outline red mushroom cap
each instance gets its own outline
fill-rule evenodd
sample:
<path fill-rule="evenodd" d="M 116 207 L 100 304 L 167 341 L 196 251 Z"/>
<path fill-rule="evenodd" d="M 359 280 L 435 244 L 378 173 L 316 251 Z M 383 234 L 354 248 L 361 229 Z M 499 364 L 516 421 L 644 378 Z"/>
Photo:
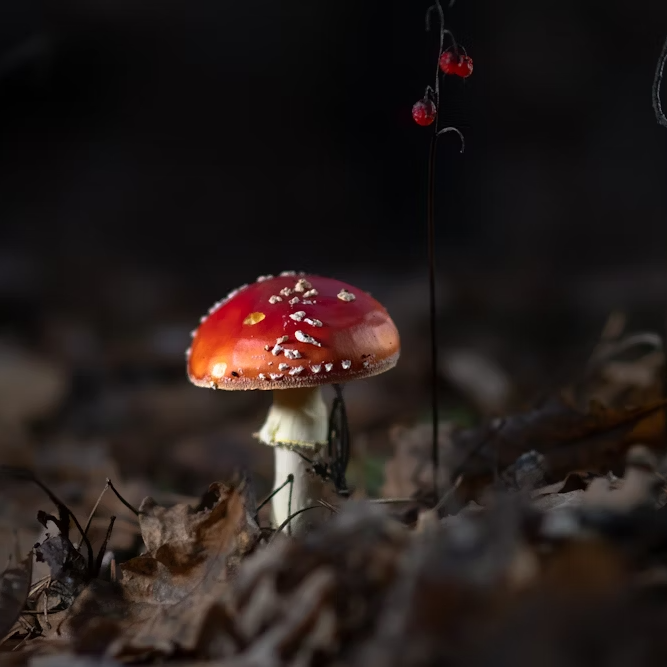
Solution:
<path fill-rule="evenodd" d="M 385 308 L 368 294 L 338 280 L 286 271 L 277 277 L 266 276 L 233 292 L 224 300 L 214 305 L 195 332 L 191 349 L 187 353 L 189 378 L 195 385 L 228 390 L 243 389 L 285 389 L 343 382 L 379 374 L 396 365 L 400 351 L 399 333 Z"/>

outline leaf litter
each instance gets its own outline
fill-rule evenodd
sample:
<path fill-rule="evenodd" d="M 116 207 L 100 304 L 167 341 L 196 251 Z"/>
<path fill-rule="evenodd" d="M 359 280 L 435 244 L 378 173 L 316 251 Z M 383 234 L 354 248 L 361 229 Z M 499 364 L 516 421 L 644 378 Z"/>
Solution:
<path fill-rule="evenodd" d="M 396 426 L 389 433 L 395 456 L 387 462 L 383 496 L 409 502 L 393 504 L 338 500 L 330 519 L 306 535 L 290 537 L 259 524 L 251 481 L 244 474 L 212 484 L 198 501 L 167 503 L 147 497 L 138 508 L 137 521 L 143 547 L 125 557 L 107 541 L 115 525 L 111 516 L 94 550 L 87 536 L 94 515 L 84 529 L 69 508 L 38 480 L 56 510 L 40 510 L 36 517 L 44 529 L 29 558 L 8 566 L 0 576 L 0 665 L 111 667 L 122 664 L 174 664 L 182 667 L 383 666 L 452 664 L 472 667 L 502 664 L 588 665 L 592 655 L 599 664 L 650 665 L 667 650 L 667 493 L 662 351 L 652 338 L 638 340 L 649 352 L 620 360 L 638 341 L 598 348 L 582 380 L 531 409 L 492 419 L 470 430 L 441 425 L 441 485 L 448 490 L 433 509 L 428 428 Z M 34 579 L 32 563 L 48 565 L 48 576 Z M 24 480 L 35 482 L 35 475 L 23 472 Z"/>

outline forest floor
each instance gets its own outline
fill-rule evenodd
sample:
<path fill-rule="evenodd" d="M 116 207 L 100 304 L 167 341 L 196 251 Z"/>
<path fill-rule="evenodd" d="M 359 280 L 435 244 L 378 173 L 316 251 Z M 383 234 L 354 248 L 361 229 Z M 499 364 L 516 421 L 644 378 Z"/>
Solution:
<path fill-rule="evenodd" d="M 658 665 L 667 651 L 667 465 L 665 454 L 665 357 L 661 335 L 648 331 L 633 333 L 633 317 L 617 312 L 577 330 L 552 345 L 551 332 L 536 337 L 502 309 L 457 315 L 455 298 L 450 301 L 440 353 L 440 464 L 435 492 L 429 417 L 427 323 L 413 311 L 414 293 L 394 291 L 388 307 L 401 329 L 404 355 L 395 371 L 345 388 L 352 438 L 348 499 L 332 491 L 322 504 L 329 518 L 305 536 L 271 529 L 267 503 L 258 512 L 258 501 L 272 490 L 272 452 L 251 437 L 268 405 L 268 392 L 212 392 L 188 385 L 182 358 L 194 314 L 185 308 L 164 314 L 154 283 L 142 278 L 141 286 L 108 295 L 92 315 L 89 309 L 47 310 L 36 322 L 33 304 L 14 310 L 15 331 L 0 341 L 0 601 L 0 666 L 87 667 L 134 663 L 221 667 L 452 665 Z M 156 308 L 139 316 L 131 295 L 144 303 L 149 292 Z"/>

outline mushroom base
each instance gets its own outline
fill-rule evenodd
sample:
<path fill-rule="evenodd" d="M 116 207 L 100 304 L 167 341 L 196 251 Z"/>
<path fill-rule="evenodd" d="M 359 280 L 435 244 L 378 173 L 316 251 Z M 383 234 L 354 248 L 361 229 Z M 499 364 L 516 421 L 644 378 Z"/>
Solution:
<path fill-rule="evenodd" d="M 279 390 L 273 392 L 273 402 L 264 424 L 256 436 L 260 441 L 271 446 L 313 448 L 326 444 L 328 433 L 328 417 L 327 408 L 323 400 L 320 386 L 313 387 Z"/>
<path fill-rule="evenodd" d="M 278 445 L 275 449 L 275 474 L 274 489 L 278 488 L 286 482 L 290 474 L 294 480 L 276 493 L 272 500 L 272 518 L 274 526 L 279 529 L 290 516 L 294 516 L 284 529 L 285 534 L 301 534 L 326 520 L 328 512 L 325 508 L 317 505 L 317 501 L 324 497 L 324 482 L 310 470 L 311 465 L 298 454 L 299 448 L 285 448 Z M 310 458 L 318 451 L 312 447 L 307 450 L 306 454 Z M 297 514 L 300 510 L 314 506 L 314 508 Z"/>

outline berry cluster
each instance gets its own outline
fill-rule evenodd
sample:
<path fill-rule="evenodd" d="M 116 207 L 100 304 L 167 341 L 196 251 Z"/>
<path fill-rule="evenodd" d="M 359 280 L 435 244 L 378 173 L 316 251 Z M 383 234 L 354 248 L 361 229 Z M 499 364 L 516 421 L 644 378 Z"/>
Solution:
<path fill-rule="evenodd" d="M 469 56 L 462 54 L 457 54 L 449 50 L 441 53 L 439 60 L 439 66 L 442 72 L 447 75 L 454 75 L 464 79 L 469 77 L 473 71 L 473 61 Z"/>
<path fill-rule="evenodd" d="M 457 76 L 463 79 L 469 78 L 473 71 L 473 61 L 467 54 L 459 52 L 459 47 L 455 46 L 440 53 L 438 62 L 439 68 L 445 75 Z M 414 121 L 421 126 L 428 126 L 432 124 L 436 118 L 437 114 L 437 104 L 433 99 L 433 91 L 429 86 L 423 98 L 415 103 L 412 108 L 412 116 Z"/>

